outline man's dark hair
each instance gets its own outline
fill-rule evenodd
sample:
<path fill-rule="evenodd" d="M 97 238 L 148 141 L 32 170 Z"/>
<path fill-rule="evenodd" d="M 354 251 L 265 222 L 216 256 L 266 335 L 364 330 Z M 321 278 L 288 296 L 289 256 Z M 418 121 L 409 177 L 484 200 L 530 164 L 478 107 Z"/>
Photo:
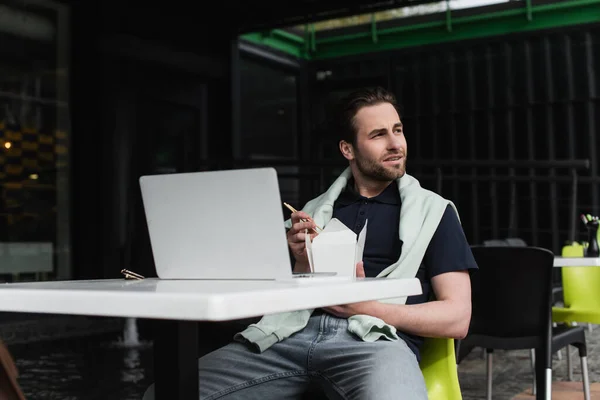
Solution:
<path fill-rule="evenodd" d="M 377 105 L 383 103 L 390 103 L 398 110 L 397 101 L 394 94 L 383 88 L 378 87 L 372 88 L 365 88 L 354 91 L 343 97 L 336 107 L 335 116 L 335 125 L 334 129 L 338 131 L 337 135 L 341 139 L 355 146 L 357 135 L 357 128 L 355 124 L 355 117 L 358 111 L 363 107 Z"/>

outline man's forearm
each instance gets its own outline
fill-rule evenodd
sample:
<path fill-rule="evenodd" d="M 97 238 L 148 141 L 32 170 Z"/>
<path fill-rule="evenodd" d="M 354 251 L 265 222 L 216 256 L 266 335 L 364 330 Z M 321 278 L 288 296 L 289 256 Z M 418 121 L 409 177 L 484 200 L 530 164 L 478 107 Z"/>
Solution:
<path fill-rule="evenodd" d="M 401 331 L 425 337 L 449 337 L 457 339 L 461 339 L 465 337 L 468 331 L 471 312 L 470 306 L 462 305 L 451 300 L 444 300 L 442 301 L 433 301 L 426 303 L 411 305 L 402 305 L 374 302 L 369 314 L 381 319 L 387 323 L 394 326 Z"/>

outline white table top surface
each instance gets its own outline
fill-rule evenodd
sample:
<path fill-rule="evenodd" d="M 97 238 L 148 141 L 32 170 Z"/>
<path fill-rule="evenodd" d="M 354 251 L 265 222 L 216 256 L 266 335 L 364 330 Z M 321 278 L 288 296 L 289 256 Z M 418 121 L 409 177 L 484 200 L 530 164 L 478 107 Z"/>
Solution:
<path fill-rule="evenodd" d="M 554 267 L 585 267 L 600 266 L 600 257 L 564 257 L 556 256 L 554 259 Z"/>
<path fill-rule="evenodd" d="M 145 318 L 205 321 L 220 321 L 261 316 L 266 314 L 336 305 L 362 301 L 386 299 L 421 294 L 422 290 L 419 279 L 369 278 L 350 280 L 309 278 L 281 281 L 162 280 L 155 278 L 147 278 L 142 280 L 127 280 L 123 279 L 58 281 L 0 284 L 0 311 Z"/>

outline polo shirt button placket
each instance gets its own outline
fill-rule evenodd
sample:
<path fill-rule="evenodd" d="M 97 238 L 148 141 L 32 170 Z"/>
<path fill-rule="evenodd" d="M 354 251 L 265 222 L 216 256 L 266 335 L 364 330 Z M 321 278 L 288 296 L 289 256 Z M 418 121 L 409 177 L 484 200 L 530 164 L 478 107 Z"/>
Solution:
<path fill-rule="evenodd" d="M 362 200 L 362 206 L 360 207 L 359 216 L 357 219 L 355 226 L 355 231 L 360 231 L 362 228 L 364 224 L 364 218 L 366 205 L 368 204 L 368 200 L 364 199 L 366 200 Z"/>

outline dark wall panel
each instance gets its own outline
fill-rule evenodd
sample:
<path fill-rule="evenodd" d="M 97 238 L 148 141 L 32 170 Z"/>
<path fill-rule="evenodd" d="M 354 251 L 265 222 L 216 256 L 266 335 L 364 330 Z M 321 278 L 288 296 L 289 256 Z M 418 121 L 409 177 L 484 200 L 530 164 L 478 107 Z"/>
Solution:
<path fill-rule="evenodd" d="M 155 274 L 142 206 L 138 180 L 144 174 L 195 171 L 205 167 L 200 162 L 209 157 L 219 160 L 224 168 L 231 166 L 233 157 L 232 129 L 236 116 L 232 114 L 232 79 L 237 43 L 224 34 L 209 40 L 192 40 L 193 32 L 189 32 L 183 41 L 176 19 L 164 18 L 159 26 L 147 20 L 123 24 L 119 22 L 129 14 L 122 7 L 112 8 L 112 3 L 92 1 L 72 4 L 72 51 L 71 88 L 73 147 L 72 223 L 74 279 L 121 277 L 120 268 L 128 268 L 149 277 Z"/>
<path fill-rule="evenodd" d="M 561 245 L 570 239 L 584 239 L 584 230 L 576 216 L 581 212 L 598 214 L 600 206 L 596 131 L 600 122 L 600 103 L 597 98 L 600 67 L 600 26 L 593 25 L 557 31 L 539 32 L 410 49 L 332 60 L 314 61 L 310 70 L 313 109 L 318 111 L 342 92 L 357 86 L 382 84 L 397 94 L 408 141 L 409 172 L 419 178 L 425 186 L 454 201 L 458 206 L 468 238 L 473 243 L 480 243 L 486 240 L 517 236 L 529 243 L 559 251 Z M 343 162 L 333 147 L 312 160 L 319 163 Z M 573 168 L 557 165 L 557 160 L 590 160 L 590 168 Z M 573 176 L 577 177 L 577 206 L 572 214 Z M 315 110 L 312 116 L 314 127 L 323 116 Z M 497 165 L 486 165 L 482 160 L 495 160 Z M 329 93 L 323 95 L 323 87 L 333 88 Z M 326 174 L 325 179 L 333 178 L 333 173 Z M 320 71 L 329 71 L 324 77 Z"/>

